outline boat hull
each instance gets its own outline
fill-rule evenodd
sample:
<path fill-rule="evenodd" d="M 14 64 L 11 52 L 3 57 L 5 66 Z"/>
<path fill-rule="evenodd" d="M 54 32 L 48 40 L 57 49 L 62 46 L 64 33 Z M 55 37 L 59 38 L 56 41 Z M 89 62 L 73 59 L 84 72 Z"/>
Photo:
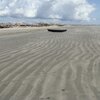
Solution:
<path fill-rule="evenodd" d="M 48 31 L 53 32 L 64 32 L 68 30 L 64 29 L 47 29 Z"/>

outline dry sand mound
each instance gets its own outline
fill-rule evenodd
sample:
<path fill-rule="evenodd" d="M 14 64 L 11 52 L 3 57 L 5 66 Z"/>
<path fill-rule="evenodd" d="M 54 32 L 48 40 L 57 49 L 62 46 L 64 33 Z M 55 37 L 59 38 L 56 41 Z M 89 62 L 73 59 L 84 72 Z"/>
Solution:
<path fill-rule="evenodd" d="M 100 32 L 100 27 L 98 26 L 69 26 L 68 28 L 67 26 L 68 31 L 64 33 L 53 34 L 44 29 L 34 30 L 30 29 L 24 30 L 12 30 L 8 29 L 0 31 L 0 100 L 100 100 Z"/>

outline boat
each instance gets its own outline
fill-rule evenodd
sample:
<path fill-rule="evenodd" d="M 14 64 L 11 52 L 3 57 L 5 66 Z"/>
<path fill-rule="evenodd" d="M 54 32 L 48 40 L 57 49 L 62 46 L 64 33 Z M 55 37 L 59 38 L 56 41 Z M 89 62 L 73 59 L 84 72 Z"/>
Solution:
<path fill-rule="evenodd" d="M 64 32 L 68 30 L 64 29 L 47 29 L 48 31 L 53 32 Z"/>

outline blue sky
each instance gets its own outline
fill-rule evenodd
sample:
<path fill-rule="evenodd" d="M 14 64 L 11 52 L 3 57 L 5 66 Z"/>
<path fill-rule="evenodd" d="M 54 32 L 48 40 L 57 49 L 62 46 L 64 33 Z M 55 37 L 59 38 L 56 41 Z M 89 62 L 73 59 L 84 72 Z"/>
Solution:
<path fill-rule="evenodd" d="M 62 23 L 60 22 L 67 23 L 76 23 L 83 24 L 81 23 L 92 24 L 100 24 L 100 0 L 0 0 L 0 20 L 1 24 L 3 22 L 31 22 L 29 23 L 38 22 L 57 22 Z M 50 18 L 52 19 L 49 19 Z"/>
<path fill-rule="evenodd" d="M 92 14 L 93 17 L 96 18 L 96 23 L 100 24 L 100 0 L 89 0 L 90 3 L 94 4 L 95 8 L 95 10 Z"/>

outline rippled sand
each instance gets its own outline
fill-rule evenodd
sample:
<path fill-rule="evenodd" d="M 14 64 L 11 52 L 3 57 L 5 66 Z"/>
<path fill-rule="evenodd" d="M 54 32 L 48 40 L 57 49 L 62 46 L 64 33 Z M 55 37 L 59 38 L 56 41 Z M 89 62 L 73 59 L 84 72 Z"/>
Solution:
<path fill-rule="evenodd" d="M 69 30 L 67 32 L 61 33 L 51 33 L 46 30 L 46 28 L 40 28 L 35 30 L 31 28 L 24 29 L 10 29 L 0 30 L 0 100 L 100 100 L 100 26 L 67 26 L 65 27 Z"/>

